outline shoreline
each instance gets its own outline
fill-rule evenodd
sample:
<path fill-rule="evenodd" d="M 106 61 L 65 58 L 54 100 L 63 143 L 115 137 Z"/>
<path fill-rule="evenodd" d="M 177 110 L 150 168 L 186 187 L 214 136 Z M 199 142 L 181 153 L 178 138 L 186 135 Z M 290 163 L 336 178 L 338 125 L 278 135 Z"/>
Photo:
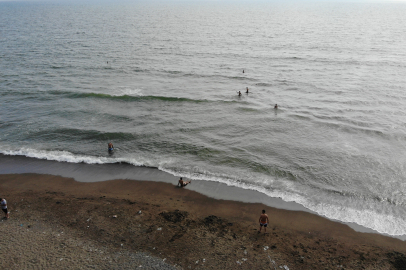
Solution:
<path fill-rule="evenodd" d="M 72 178 L 80 182 L 93 182 L 108 181 L 116 179 L 124 179 L 138 181 L 150 181 L 168 183 L 176 185 L 179 178 L 171 174 L 152 167 L 141 167 L 126 163 L 122 164 L 115 163 L 111 164 L 97 164 L 73 163 L 39 159 L 23 156 L 11 156 L 0 154 L 0 174 L 25 173 L 32 173 L 58 175 L 65 177 Z M 193 180 L 193 185 L 189 185 L 188 188 L 211 198 L 222 200 L 231 200 L 248 203 L 261 203 L 270 207 L 288 210 L 308 212 L 335 222 L 347 225 L 357 232 L 369 233 L 373 233 L 406 241 L 406 235 L 395 236 L 382 233 L 355 223 L 340 221 L 323 216 L 311 210 L 296 202 L 287 202 L 280 198 L 274 197 L 270 197 L 265 194 L 255 190 L 241 188 L 218 182 L 199 180 Z"/>
<path fill-rule="evenodd" d="M 402 269 L 397 266 L 406 263 L 406 244 L 401 240 L 377 234 L 356 232 L 346 225 L 306 212 L 272 208 L 260 203 L 248 203 L 229 200 L 216 200 L 187 188 L 177 188 L 174 184 L 150 181 L 114 180 L 99 182 L 78 182 L 71 178 L 40 174 L 1 174 L 0 179 L 0 188 L 9 205 L 10 211 L 10 219 L 0 223 L 0 227 L 3 233 L 12 235 L 13 231 L 3 225 L 16 226 L 21 223 L 27 231 L 47 225 L 70 234 L 70 239 L 77 239 L 86 243 L 90 241 L 97 249 L 108 248 L 115 252 L 147 252 L 176 267 L 196 269 L 234 269 L 238 267 L 244 269 L 262 269 L 272 267 L 286 266 L 291 269 L 329 268 L 350 269 L 360 269 L 364 267 L 373 267 L 373 269 Z M 257 220 L 262 209 L 265 209 L 270 218 L 268 234 L 258 233 Z M 31 238 L 20 244 L 29 247 L 32 243 Z M 13 247 L 9 247 L 8 253 L 13 254 Z M 75 266 L 76 261 L 71 261 L 71 266 Z M 6 242 L 0 246 L 8 246 Z M 102 264 L 98 269 L 104 269 Z"/>

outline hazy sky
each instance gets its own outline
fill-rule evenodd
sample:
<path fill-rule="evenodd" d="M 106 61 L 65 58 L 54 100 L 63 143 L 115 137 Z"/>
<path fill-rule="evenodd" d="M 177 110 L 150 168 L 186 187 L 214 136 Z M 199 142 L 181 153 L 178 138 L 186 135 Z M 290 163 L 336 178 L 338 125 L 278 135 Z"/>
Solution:
<path fill-rule="evenodd" d="M 0 3 L 13 2 L 28 2 L 33 3 L 37 2 L 41 3 L 74 3 L 87 4 L 110 3 L 114 4 L 123 3 L 128 3 L 141 2 L 146 1 L 150 3 L 153 2 L 176 2 L 180 3 L 185 2 L 185 3 L 190 2 L 230 2 L 228 3 L 237 2 L 253 3 L 268 2 L 268 3 L 275 2 L 292 2 L 290 3 L 299 2 L 316 2 L 349 3 L 399 3 L 406 4 L 406 0 L 0 0 Z"/>

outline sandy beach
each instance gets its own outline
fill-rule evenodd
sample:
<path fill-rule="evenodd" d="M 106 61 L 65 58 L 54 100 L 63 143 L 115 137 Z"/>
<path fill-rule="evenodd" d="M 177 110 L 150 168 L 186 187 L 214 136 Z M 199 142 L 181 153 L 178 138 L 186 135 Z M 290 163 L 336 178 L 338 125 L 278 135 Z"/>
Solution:
<path fill-rule="evenodd" d="M 89 183 L 77 182 L 70 178 L 37 174 L 0 174 L 0 196 L 6 198 L 11 218 L 0 222 L 1 236 L 0 241 L 1 267 L 5 269 L 233 269 L 406 269 L 406 244 L 401 240 L 376 234 L 356 232 L 346 225 L 306 212 L 276 209 L 261 204 L 212 199 L 187 188 L 179 188 L 172 184 L 146 181 L 116 180 Z M 271 219 L 266 234 L 258 232 L 258 218 L 263 208 Z"/>

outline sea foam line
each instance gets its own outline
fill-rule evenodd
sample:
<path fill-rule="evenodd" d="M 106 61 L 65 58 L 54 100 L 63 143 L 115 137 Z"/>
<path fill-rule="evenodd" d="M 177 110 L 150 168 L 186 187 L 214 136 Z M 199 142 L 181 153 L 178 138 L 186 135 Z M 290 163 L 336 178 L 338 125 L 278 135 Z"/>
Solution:
<path fill-rule="evenodd" d="M 195 180 L 219 182 L 227 185 L 228 186 L 237 187 L 242 189 L 253 190 L 264 194 L 270 197 L 279 198 L 287 202 L 295 202 L 316 213 L 331 220 L 347 223 L 354 223 L 376 231 L 379 233 L 394 236 L 402 236 L 406 235 L 406 221 L 401 218 L 395 216 L 364 209 L 356 209 L 349 207 L 342 208 L 340 205 L 334 205 L 327 203 L 315 203 L 311 201 L 311 199 L 299 194 L 280 190 L 271 190 L 264 187 L 247 183 L 231 177 L 227 175 L 208 173 L 209 172 L 199 173 L 187 173 L 183 172 L 181 173 L 159 166 L 159 170 L 166 172 L 173 175 L 187 178 Z"/>
<path fill-rule="evenodd" d="M 406 235 L 406 221 L 400 218 L 371 211 L 353 209 L 346 207 L 344 211 L 337 206 L 328 204 L 314 204 L 308 199 L 299 194 L 278 190 L 270 190 L 260 186 L 241 181 L 237 178 L 221 174 L 215 174 L 206 172 L 202 173 L 181 173 L 165 168 L 162 166 L 158 166 L 159 170 L 166 172 L 175 176 L 184 177 L 196 180 L 218 182 L 231 186 L 249 190 L 257 191 L 271 197 L 280 198 L 287 202 L 295 202 L 320 215 L 333 220 L 344 222 L 354 223 L 374 230 L 380 233 L 395 236 L 399 236 Z M 24 156 L 32 158 L 72 163 L 101 164 L 127 163 L 136 166 L 145 166 L 144 164 L 134 159 L 103 157 L 80 155 L 76 155 L 68 151 L 55 151 L 39 150 L 28 148 L 22 148 L 18 150 L 0 150 L 1 154 L 12 156 Z"/>
<path fill-rule="evenodd" d="M 402 236 L 406 235 L 406 222 L 404 219 L 389 214 L 385 214 L 370 210 L 362 209 L 355 209 L 348 207 L 343 208 L 345 209 L 339 209 L 339 207 L 325 203 L 321 204 L 315 205 L 308 204 L 308 208 L 311 209 L 320 215 L 326 217 L 330 219 L 348 223 L 354 223 L 362 226 L 368 228 L 372 229 L 382 234 L 385 234 L 393 236 Z"/>
<path fill-rule="evenodd" d="M 5 155 L 14 156 L 22 156 L 39 159 L 62 162 L 75 163 L 98 164 L 108 164 L 121 163 L 125 162 L 137 166 L 144 166 L 144 164 L 133 159 L 128 160 L 128 159 L 123 158 L 101 157 L 81 155 L 76 155 L 68 151 L 55 151 L 39 150 L 28 148 L 22 148 L 18 150 L 1 150 L 0 153 Z"/>

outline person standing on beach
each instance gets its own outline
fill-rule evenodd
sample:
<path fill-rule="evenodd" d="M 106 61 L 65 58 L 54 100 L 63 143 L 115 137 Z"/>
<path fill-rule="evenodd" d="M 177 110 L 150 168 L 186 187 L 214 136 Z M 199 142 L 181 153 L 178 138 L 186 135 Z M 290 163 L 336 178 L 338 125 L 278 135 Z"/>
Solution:
<path fill-rule="evenodd" d="M 259 229 L 258 233 L 260 233 L 262 229 L 263 226 L 264 228 L 264 233 L 266 233 L 266 229 L 269 222 L 269 219 L 267 214 L 265 214 L 265 210 L 262 210 L 262 214 L 260 216 L 259 221 L 260 225 L 260 229 Z"/>
<path fill-rule="evenodd" d="M 183 179 L 181 176 L 178 183 L 178 186 L 183 187 L 190 183 L 192 182 L 190 181 L 183 181 Z"/>
<path fill-rule="evenodd" d="M 8 220 L 9 216 L 7 206 L 7 201 L 3 198 L 1 198 L 0 201 L 0 203 L 2 210 L 5 214 L 5 218 L 7 218 Z"/>

